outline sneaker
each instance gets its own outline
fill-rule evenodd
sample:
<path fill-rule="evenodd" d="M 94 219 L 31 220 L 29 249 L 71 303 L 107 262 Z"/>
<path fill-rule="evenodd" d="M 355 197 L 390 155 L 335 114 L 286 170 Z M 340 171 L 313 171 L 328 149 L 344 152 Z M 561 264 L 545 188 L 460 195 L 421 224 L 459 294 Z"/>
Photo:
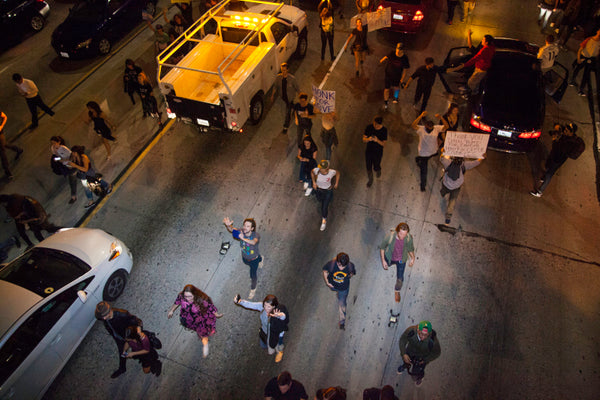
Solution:
<path fill-rule="evenodd" d="M 339 329 L 341 330 L 345 330 L 345 321 L 341 322 L 339 324 Z"/>
<path fill-rule="evenodd" d="M 110 184 L 107 190 L 106 194 L 110 194 L 111 193 L 113 189 L 113 185 L 111 184 Z"/>
<path fill-rule="evenodd" d="M 209 344 L 207 343 L 205 344 L 203 344 L 203 358 L 206 358 L 208 356 L 209 352 Z"/>
<path fill-rule="evenodd" d="M 77 198 L 70 198 L 70 201 L 69 199 L 68 204 L 72 204 L 76 202 Z"/>
<path fill-rule="evenodd" d="M 412 106 L 414 110 L 418 111 L 420 110 L 417 104 L 415 103 L 414 102 Z"/>
<path fill-rule="evenodd" d="M 404 363 L 400 365 L 397 369 L 397 374 L 402 374 L 406 368 L 406 367 Z"/>
<path fill-rule="evenodd" d="M 278 351 L 275 357 L 275 362 L 278 363 L 282 361 L 283 355 L 283 351 L 279 351 L 279 353 Z"/>
<path fill-rule="evenodd" d="M 263 266 L 264 261 L 264 257 L 261 257 L 261 261 L 259 262 L 258 267 L 260 269 L 262 269 L 264 265 Z"/>
<path fill-rule="evenodd" d="M 426 191 L 426 187 L 422 186 L 421 185 L 420 190 L 421 192 L 425 192 Z"/>
<path fill-rule="evenodd" d="M 356 71 L 355 73 L 356 77 L 359 77 L 359 71 Z"/>
<path fill-rule="evenodd" d="M 571 86 L 576 87 L 574 86 L 578 86 L 577 85 L 575 81 L 569 81 L 568 85 Z"/>
<path fill-rule="evenodd" d="M 394 292 L 395 302 L 398 303 L 400 302 L 401 298 L 400 292 L 396 291 Z"/>
<path fill-rule="evenodd" d="M 23 152 L 23 150 L 21 147 L 19 150 L 18 149 L 15 157 L 15 161 L 18 160 Z"/>
<path fill-rule="evenodd" d="M 111 378 L 113 379 L 116 378 L 126 372 L 126 370 L 124 369 L 119 369 L 115 371 L 111 374 Z"/>
<path fill-rule="evenodd" d="M 303 185 L 303 189 L 305 190 L 309 188 L 309 184 L 308 182 L 304 182 Z"/>
<path fill-rule="evenodd" d="M 250 300 L 254 298 L 256 291 L 256 289 L 251 289 L 249 293 L 248 298 Z"/>
<path fill-rule="evenodd" d="M 452 21 L 448 21 L 447 23 L 448 25 L 452 25 Z"/>
<path fill-rule="evenodd" d="M 581 91 L 577 91 L 579 92 L 577 93 L 579 96 L 586 97 L 586 95 L 583 91 L 579 90 Z"/>
<path fill-rule="evenodd" d="M 305 192 L 305 196 L 307 197 L 310 196 L 313 190 L 313 188 L 312 187 L 308 187 Z"/>
<path fill-rule="evenodd" d="M 368 189 L 369 188 L 372 186 L 373 182 L 373 181 L 371 178 L 370 181 L 369 179 L 366 185 Z"/>
<path fill-rule="evenodd" d="M 276 350 L 274 348 L 268 347 L 267 350 L 268 350 L 268 354 L 271 355 L 275 354 Z"/>
<path fill-rule="evenodd" d="M 381 177 L 381 170 L 377 170 L 379 171 L 375 171 L 376 177 L 379 178 Z"/>
<path fill-rule="evenodd" d="M 420 377 L 415 381 L 415 385 L 418 386 L 420 386 L 422 382 L 423 378 L 424 377 Z"/>
<path fill-rule="evenodd" d="M 320 226 L 320 231 L 324 231 L 326 228 L 326 223 L 327 222 L 323 221 Z"/>
<path fill-rule="evenodd" d="M 96 203 L 92 201 L 85 204 L 87 205 L 84 205 L 84 209 L 85 207 L 86 209 L 91 207 Z"/>
<path fill-rule="evenodd" d="M 286 135 L 287 133 L 288 128 L 286 127 L 284 127 L 281 132 L 281 134 Z"/>
<path fill-rule="evenodd" d="M 384 101 L 384 110 L 387 110 L 388 108 L 388 102 L 386 101 Z"/>
<path fill-rule="evenodd" d="M 537 197 L 542 197 L 542 192 L 540 192 L 537 190 L 533 190 L 529 192 L 532 196 Z"/>
<path fill-rule="evenodd" d="M 450 218 L 446 218 L 445 221 L 445 223 L 446 225 L 450 224 L 451 220 Z"/>

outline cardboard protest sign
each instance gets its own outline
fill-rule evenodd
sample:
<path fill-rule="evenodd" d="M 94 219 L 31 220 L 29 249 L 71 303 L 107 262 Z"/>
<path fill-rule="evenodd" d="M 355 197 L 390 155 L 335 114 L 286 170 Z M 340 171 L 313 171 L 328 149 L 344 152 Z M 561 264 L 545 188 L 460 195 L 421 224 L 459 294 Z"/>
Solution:
<path fill-rule="evenodd" d="M 444 145 L 444 155 L 469 158 L 481 158 L 486 151 L 490 134 L 485 134 L 466 132 L 447 131 Z"/>
<path fill-rule="evenodd" d="M 335 91 L 323 90 L 313 85 L 312 90 L 313 97 L 315 101 L 315 107 L 322 113 L 329 113 L 335 111 Z"/>
<path fill-rule="evenodd" d="M 362 14 L 358 14 L 352 17 L 350 21 L 350 29 L 354 29 L 356 26 L 356 21 L 359 17 L 363 23 L 363 25 L 367 25 L 368 32 L 370 32 L 391 26 L 391 8 L 389 7 L 384 9 Z"/>

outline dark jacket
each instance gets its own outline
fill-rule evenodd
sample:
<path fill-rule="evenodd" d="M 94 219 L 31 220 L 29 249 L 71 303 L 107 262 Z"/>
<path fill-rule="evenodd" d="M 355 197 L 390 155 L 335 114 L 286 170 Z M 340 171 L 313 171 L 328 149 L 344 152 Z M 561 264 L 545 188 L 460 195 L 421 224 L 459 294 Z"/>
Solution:
<path fill-rule="evenodd" d="M 125 333 L 126 329 L 130 326 L 143 326 L 142 321 L 137 317 L 131 314 L 127 310 L 112 308 L 113 313 L 113 317 L 109 320 L 103 320 L 104 325 L 109 334 L 117 341 L 124 341 Z"/>
<path fill-rule="evenodd" d="M 417 334 L 417 326 L 415 325 L 407 328 L 401 337 L 399 342 L 400 352 L 403 357 L 406 353 L 411 358 L 422 359 L 427 364 L 441 355 L 441 348 L 436 336 L 436 333 L 433 329 L 428 339 L 424 341 L 420 341 Z"/>
<path fill-rule="evenodd" d="M 269 337 L 269 347 L 274 348 L 277 346 L 279 338 L 280 333 L 288 330 L 289 318 L 289 314 L 287 309 L 283 304 L 279 304 L 277 308 L 285 314 L 285 320 L 281 320 L 277 318 L 270 318 L 269 323 L 269 328 L 270 332 Z"/>

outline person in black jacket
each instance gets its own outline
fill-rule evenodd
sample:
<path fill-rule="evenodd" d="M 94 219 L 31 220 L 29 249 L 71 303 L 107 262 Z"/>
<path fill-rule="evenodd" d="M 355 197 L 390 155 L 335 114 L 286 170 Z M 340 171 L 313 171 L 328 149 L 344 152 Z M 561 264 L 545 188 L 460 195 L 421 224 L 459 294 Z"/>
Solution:
<path fill-rule="evenodd" d="M 113 338 L 118 348 L 119 364 L 119 368 L 111 374 L 111 378 L 116 378 L 125 372 L 126 372 L 126 358 L 121 356 L 123 353 L 126 340 L 126 331 L 128 327 L 135 326 L 143 327 L 142 321 L 137 317 L 129 313 L 127 310 L 112 308 L 108 302 L 102 301 L 97 304 L 95 311 L 95 315 L 97 319 L 103 321 L 105 327 L 107 331 Z"/>
<path fill-rule="evenodd" d="M 572 123 L 563 126 L 556 124 L 554 131 L 551 131 L 552 139 L 552 147 L 545 164 L 545 172 L 539 182 L 539 187 L 532 190 L 530 194 L 536 197 L 541 197 L 543 192 L 550 182 L 551 179 L 558 169 L 565 163 L 568 158 L 575 158 L 579 156 L 580 152 L 580 145 L 584 149 L 585 146 L 581 139 L 575 134 L 578 128 L 576 124 Z"/>
<path fill-rule="evenodd" d="M 39 243 L 45 239 L 40 231 L 45 230 L 50 233 L 56 233 L 61 227 L 55 225 L 48 220 L 48 216 L 42 205 L 38 201 L 31 197 L 18 194 L 4 195 L 3 193 L 0 197 L 0 202 L 6 209 L 10 217 L 14 219 L 18 233 L 29 247 L 34 246 L 26 232 L 28 227 L 34 234 Z"/>
<path fill-rule="evenodd" d="M 261 328 L 259 332 L 260 342 L 261 347 L 268 349 L 268 354 L 273 354 L 277 351 L 275 362 L 277 363 L 281 361 L 283 356 L 283 350 L 284 346 L 283 341 L 284 333 L 288 330 L 289 314 L 286 307 L 282 304 L 280 304 L 276 296 L 270 294 L 265 297 L 262 303 L 242 300 L 239 294 L 234 298 L 234 303 L 250 310 L 260 311 Z"/>
<path fill-rule="evenodd" d="M 127 59 L 123 77 L 124 88 L 124 92 L 128 94 L 133 104 L 135 104 L 133 93 L 136 92 L 140 95 L 138 80 L 138 76 L 142 71 L 142 69 L 136 65 L 132 59 Z"/>

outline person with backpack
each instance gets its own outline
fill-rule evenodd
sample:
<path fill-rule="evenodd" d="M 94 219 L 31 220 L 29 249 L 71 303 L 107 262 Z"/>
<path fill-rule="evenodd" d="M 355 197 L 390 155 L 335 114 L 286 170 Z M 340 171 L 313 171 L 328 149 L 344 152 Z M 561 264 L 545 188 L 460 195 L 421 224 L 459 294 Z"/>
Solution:
<path fill-rule="evenodd" d="M 534 188 L 530 193 L 532 196 L 541 197 L 556 171 L 565 163 L 568 158 L 577 159 L 582 154 L 585 149 L 585 144 L 582 138 L 578 137 L 576 134 L 578 127 L 575 123 L 570 123 L 562 127 L 560 124 L 555 124 L 554 130 L 550 132 L 552 137 L 552 147 L 549 155 L 546 160 L 545 167 L 546 171 L 539 181 L 539 186 Z"/>
<path fill-rule="evenodd" d="M 323 273 L 323 278 L 328 288 L 336 293 L 338 302 L 339 316 L 339 321 L 338 325 L 340 330 L 345 330 L 347 299 L 349 292 L 350 280 L 356 273 L 356 269 L 354 263 L 350 262 L 349 256 L 346 253 L 340 252 L 334 259 L 325 264 L 322 269 Z"/>
<path fill-rule="evenodd" d="M 66 177 L 70 187 L 71 196 L 68 204 L 74 204 L 77 200 L 77 193 L 76 188 L 77 186 L 76 169 L 72 168 L 69 166 L 71 154 L 71 150 L 67 147 L 64 139 L 60 136 L 52 136 L 50 139 L 51 145 L 50 149 L 52 154 L 51 163 L 52 171 L 57 175 Z"/>
<path fill-rule="evenodd" d="M 475 160 L 465 161 L 463 157 L 450 157 L 442 154 L 440 160 L 445 170 L 442 179 L 442 187 L 440 191 L 441 196 L 443 197 L 447 194 L 450 194 L 445 215 L 445 223 L 450 224 L 454 207 L 461 187 L 464 182 L 464 173 L 468 170 L 474 168 L 480 164 L 482 160 L 482 158 Z"/>
<path fill-rule="evenodd" d="M 436 333 L 433 329 L 430 321 L 422 321 L 417 325 L 411 326 L 406 329 L 399 340 L 400 351 L 403 362 L 397 369 L 398 374 L 402 374 L 406 369 L 418 387 L 424 378 L 424 372 L 426 365 L 441 355 L 441 348 Z"/>
<path fill-rule="evenodd" d="M 101 179 L 101 174 L 97 174 L 89 157 L 85 153 L 85 147 L 83 146 L 76 145 L 71 148 L 71 156 L 69 166 L 77 170 L 76 177 L 80 179 L 89 202 L 83 207 L 88 208 L 94 205 L 93 194 L 90 185 L 92 183 L 97 184 L 100 189 L 100 193 L 95 193 L 98 195 L 106 195 L 112 192 L 112 184 L 107 183 L 105 180 Z"/>

